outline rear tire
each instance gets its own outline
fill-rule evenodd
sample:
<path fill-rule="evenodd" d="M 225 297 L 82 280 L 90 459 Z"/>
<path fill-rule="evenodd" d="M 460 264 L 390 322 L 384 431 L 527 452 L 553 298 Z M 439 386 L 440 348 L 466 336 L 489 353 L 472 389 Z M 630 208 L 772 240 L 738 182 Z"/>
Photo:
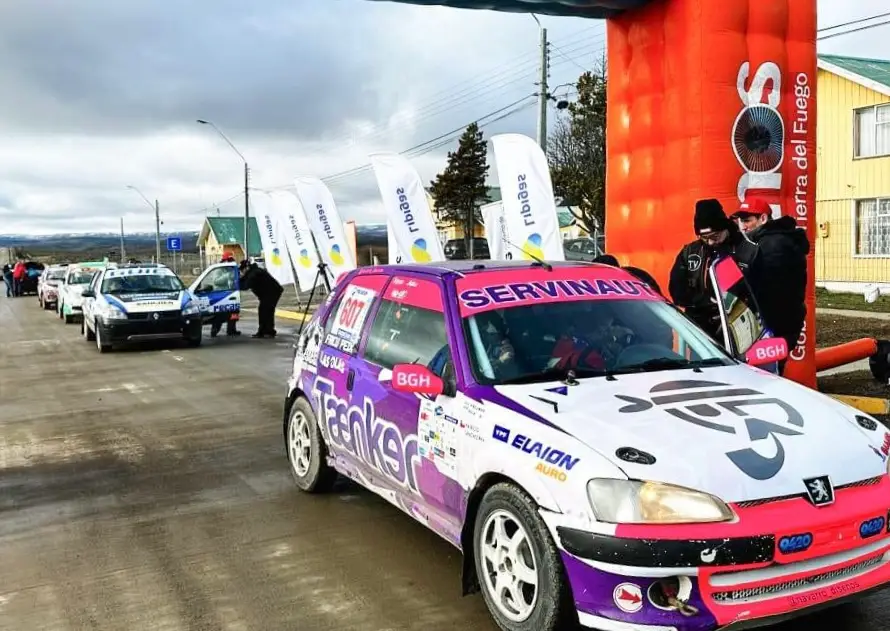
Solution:
<path fill-rule="evenodd" d="M 504 631 L 553 631 L 566 628 L 577 628 L 578 622 L 574 601 L 559 552 L 544 522 L 538 514 L 536 504 L 526 493 L 511 483 L 499 483 L 490 488 L 482 499 L 474 526 L 473 551 L 478 581 L 487 606 L 498 627 Z"/>
<path fill-rule="evenodd" d="M 292 476 L 300 490 L 309 493 L 323 493 L 331 490 L 337 478 L 337 472 L 327 464 L 328 451 L 320 431 L 316 417 L 307 399 L 300 397 L 293 402 L 287 421 L 285 435 L 286 450 Z"/>

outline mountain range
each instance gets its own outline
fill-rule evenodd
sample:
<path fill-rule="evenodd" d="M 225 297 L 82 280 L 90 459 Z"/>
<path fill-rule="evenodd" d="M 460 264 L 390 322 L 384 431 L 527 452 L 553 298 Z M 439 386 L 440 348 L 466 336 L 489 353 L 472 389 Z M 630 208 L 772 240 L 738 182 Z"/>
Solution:
<path fill-rule="evenodd" d="M 21 248 L 27 251 L 35 249 L 59 251 L 116 250 L 120 245 L 120 235 L 115 233 L 57 233 L 44 235 L 0 235 L 0 248 Z M 364 224 L 356 226 L 358 246 L 386 246 L 387 240 L 386 224 Z M 125 246 L 132 250 L 151 249 L 155 247 L 156 233 L 125 233 L 124 238 Z M 165 243 L 168 236 L 180 237 L 182 240 L 183 252 L 197 252 L 196 243 L 199 233 L 195 231 L 179 232 L 161 233 L 162 249 L 166 249 Z"/>

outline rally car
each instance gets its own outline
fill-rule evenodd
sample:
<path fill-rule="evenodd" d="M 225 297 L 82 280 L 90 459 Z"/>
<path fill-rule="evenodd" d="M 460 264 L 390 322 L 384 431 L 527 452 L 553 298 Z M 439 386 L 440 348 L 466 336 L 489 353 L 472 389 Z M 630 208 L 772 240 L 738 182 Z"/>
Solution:
<path fill-rule="evenodd" d="M 480 590 L 498 627 L 511 631 L 547 631 L 571 627 L 628 631 L 703 631 L 757 627 L 865 594 L 890 582 L 889 475 L 890 433 L 874 419 L 821 394 L 758 368 L 785 358 L 788 346 L 739 326 L 735 296 L 719 310 L 732 352 L 726 350 L 645 284 L 620 269 L 591 263 L 454 262 L 362 268 L 344 276 L 298 337 L 285 408 L 282 436 L 295 485 L 305 492 L 325 492 L 340 473 L 375 491 L 464 552 L 464 594 Z M 733 339 L 752 341 L 749 348 L 735 348 Z"/>
<path fill-rule="evenodd" d="M 54 265 L 47 268 L 38 280 L 37 292 L 38 302 L 42 308 L 46 310 L 52 309 L 57 306 L 59 289 L 66 276 L 67 266 L 58 265 Z"/>
<path fill-rule="evenodd" d="M 68 324 L 82 319 L 82 305 L 83 301 L 82 292 L 94 278 L 97 272 L 113 264 L 106 261 L 84 262 L 68 265 L 64 279 L 60 285 L 58 290 L 56 310 L 58 317 Z"/>
<path fill-rule="evenodd" d="M 84 299 L 83 308 L 82 333 L 85 339 L 95 343 L 99 352 L 108 352 L 117 344 L 132 342 L 171 339 L 183 339 L 191 346 L 198 347 L 202 340 L 202 318 L 197 302 L 176 274 L 162 264 L 127 264 L 101 270 L 82 293 Z"/>

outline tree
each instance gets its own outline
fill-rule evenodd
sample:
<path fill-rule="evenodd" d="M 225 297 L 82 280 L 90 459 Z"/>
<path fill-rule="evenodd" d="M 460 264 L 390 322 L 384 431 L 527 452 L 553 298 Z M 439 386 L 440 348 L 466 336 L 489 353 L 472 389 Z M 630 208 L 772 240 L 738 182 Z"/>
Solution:
<path fill-rule="evenodd" d="M 564 204 L 569 206 L 575 219 L 592 235 L 597 226 L 604 230 L 605 222 L 606 143 L 606 93 L 607 79 L 604 62 L 593 72 L 586 72 L 579 77 L 577 84 L 578 99 L 567 107 L 568 114 L 559 119 L 548 141 L 548 158 L 555 195 L 564 199 Z"/>
<path fill-rule="evenodd" d="M 482 133 L 475 122 L 468 126 L 460 138 L 458 148 L 454 151 L 448 153 L 446 167 L 431 183 L 430 192 L 435 201 L 436 210 L 440 220 L 463 226 L 468 255 L 471 252 L 471 240 L 475 232 L 475 227 L 482 222 L 479 206 L 489 201 L 488 190 L 485 182 L 490 167 L 487 163 L 487 145 Z"/>

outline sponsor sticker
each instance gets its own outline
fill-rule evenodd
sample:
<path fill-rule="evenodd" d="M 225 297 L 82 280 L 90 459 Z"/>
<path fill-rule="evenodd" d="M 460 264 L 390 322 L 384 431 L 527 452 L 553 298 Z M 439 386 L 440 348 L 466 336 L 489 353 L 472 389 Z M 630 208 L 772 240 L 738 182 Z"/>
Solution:
<path fill-rule="evenodd" d="M 642 590 L 638 585 L 630 583 L 622 583 L 615 587 L 613 594 L 613 600 L 618 608 L 627 613 L 637 613 L 642 609 L 643 601 Z"/>
<path fill-rule="evenodd" d="M 318 361 L 323 367 L 334 371 L 341 374 L 345 374 L 346 370 L 346 363 L 343 358 L 327 353 L 321 353 L 318 357 Z"/>

